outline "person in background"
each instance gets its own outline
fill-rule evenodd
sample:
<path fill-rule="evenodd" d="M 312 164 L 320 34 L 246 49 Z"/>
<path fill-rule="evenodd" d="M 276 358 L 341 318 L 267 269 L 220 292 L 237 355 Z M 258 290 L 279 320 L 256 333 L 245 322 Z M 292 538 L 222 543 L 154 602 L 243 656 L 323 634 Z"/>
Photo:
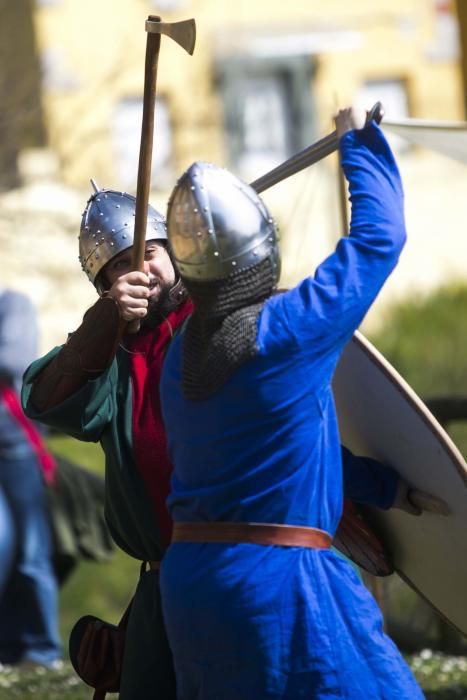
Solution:
<path fill-rule="evenodd" d="M 52 538 L 46 493 L 46 482 L 54 479 L 54 464 L 43 447 L 37 431 L 23 414 L 19 400 L 23 372 L 37 356 L 38 333 L 35 307 L 24 293 L 0 288 L 0 663 L 4 665 L 27 666 L 36 664 L 49 668 L 59 667 L 62 654 L 58 626 L 58 587 L 52 561 Z"/>

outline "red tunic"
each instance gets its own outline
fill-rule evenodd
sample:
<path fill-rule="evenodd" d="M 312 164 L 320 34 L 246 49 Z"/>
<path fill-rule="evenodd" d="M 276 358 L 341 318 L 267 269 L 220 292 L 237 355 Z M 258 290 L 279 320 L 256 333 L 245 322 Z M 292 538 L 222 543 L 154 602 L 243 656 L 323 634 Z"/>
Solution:
<path fill-rule="evenodd" d="M 166 499 L 170 490 L 172 467 L 168 457 L 166 436 L 162 418 L 159 388 L 163 360 L 172 337 L 176 330 L 190 314 L 192 310 L 191 301 L 185 301 L 178 309 L 170 313 L 164 322 L 155 329 L 147 330 L 126 338 L 126 344 L 131 354 L 131 375 L 133 394 L 133 447 L 136 465 L 144 480 L 155 509 L 160 529 L 161 540 L 167 547 L 171 541 L 172 521 L 167 510 Z"/>

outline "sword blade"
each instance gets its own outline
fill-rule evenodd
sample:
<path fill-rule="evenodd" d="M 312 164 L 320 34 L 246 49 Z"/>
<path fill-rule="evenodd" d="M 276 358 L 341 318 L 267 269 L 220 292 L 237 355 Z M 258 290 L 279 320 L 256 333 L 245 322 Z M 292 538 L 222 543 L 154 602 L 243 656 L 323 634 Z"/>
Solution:
<path fill-rule="evenodd" d="M 335 131 L 312 145 L 302 150 L 250 184 L 258 194 L 296 173 L 317 162 L 333 152 L 337 150 L 339 142 L 336 131 Z"/>
<path fill-rule="evenodd" d="M 296 173 L 313 164 L 321 160 L 338 149 L 339 143 L 339 139 L 335 130 L 312 145 L 304 149 L 264 175 L 249 184 L 258 194 Z M 379 124 L 383 117 L 384 111 L 381 103 L 377 102 L 367 113 L 365 124 L 367 126 L 372 120 Z"/>

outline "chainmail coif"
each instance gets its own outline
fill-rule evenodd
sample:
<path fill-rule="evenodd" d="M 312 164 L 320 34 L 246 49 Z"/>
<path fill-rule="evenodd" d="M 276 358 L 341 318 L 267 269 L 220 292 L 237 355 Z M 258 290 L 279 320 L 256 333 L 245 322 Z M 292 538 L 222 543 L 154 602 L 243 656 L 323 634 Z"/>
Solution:
<path fill-rule="evenodd" d="M 182 385 L 185 398 L 191 400 L 203 400 L 215 393 L 230 377 L 237 368 L 257 355 L 257 319 L 264 303 L 273 291 L 276 279 L 270 259 L 266 258 L 258 264 L 250 268 L 231 275 L 226 279 L 203 283 L 183 280 L 193 301 L 195 309 L 187 324 L 183 340 L 182 353 Z"/>

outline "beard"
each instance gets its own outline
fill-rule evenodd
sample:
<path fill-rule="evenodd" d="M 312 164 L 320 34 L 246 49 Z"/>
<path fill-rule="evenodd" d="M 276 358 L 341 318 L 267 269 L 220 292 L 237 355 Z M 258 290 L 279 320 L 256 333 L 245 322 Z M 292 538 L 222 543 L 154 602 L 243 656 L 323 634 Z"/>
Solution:
<path fill-rule="evenodd" d="M 154 330 L 158 326 L 159 326 L 168 315 L 177 308 L 179 302 L 172 298 L 170 294 L 173 285 L 168 283 L 161 283 L 159 295 L 149 299 L 147 315 L 141 321 L 141 328 Z"/>

